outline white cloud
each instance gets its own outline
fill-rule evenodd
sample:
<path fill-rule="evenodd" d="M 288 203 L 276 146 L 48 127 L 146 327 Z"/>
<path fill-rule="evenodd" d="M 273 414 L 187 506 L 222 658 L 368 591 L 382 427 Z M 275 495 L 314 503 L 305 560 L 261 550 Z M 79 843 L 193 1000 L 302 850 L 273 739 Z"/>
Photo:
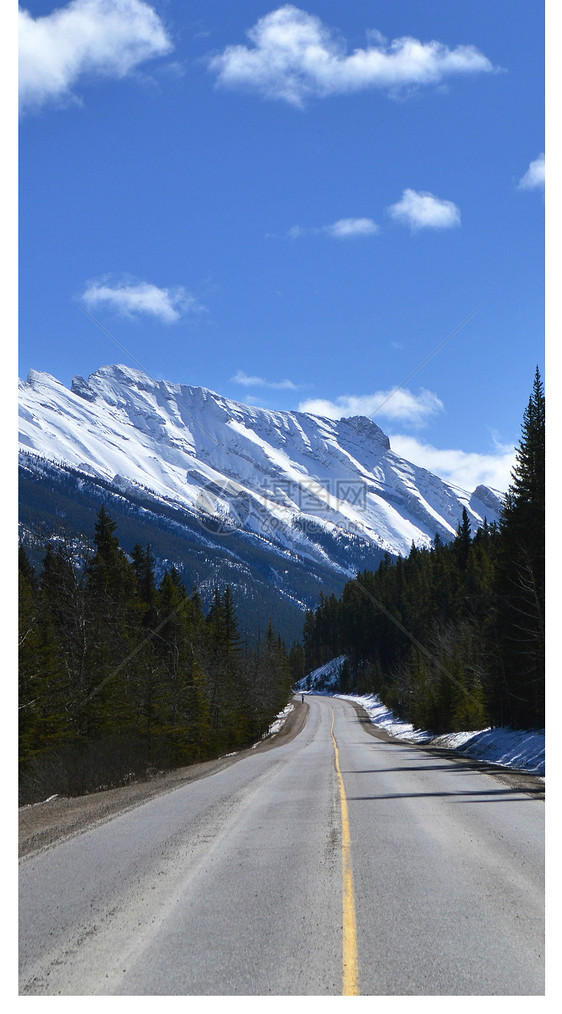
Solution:
<path fill-rule="evenodd" d="M 287 236 L 292 239 L 296 239 L 308 234 L 324 234 L 336 239 L 345 239 L 366 236 L 376 234 L 379 230 L 379 226 L 375 223 L 373 219 L 366 217 L 358 218 L 342 218 L 331 224 L 318 228 L 306 228 L 296 225 L 292 227 L 288 230 Z"/>
<path fill-rule="evenodd" d="M 249 376 L 239 369 L 236 374 L 231 378 L 231 382 L 247 387 L 264 387 L 274 389 L 278 389 L 297 390 L 299 386 L 287 379 L 279 382 L 271 382 L 259 376 Z"/>
<path fill-rule="evenodd" d="M 528 190 L 535 189 L 544 189 L 545 185 L 545 156 L 543 152 L 538 158 L 530 163 L 527 171 L 518 183 L 518 189 Z"/>
<path fill-rule="evenodd" d="M 335 419 L 360 415 L 374 418 L 378 422 L 379 417 L 394 420 L 416 428 L 425 425 L 430 418 L 443 410 L 443 403 L 434 393 L 422 388 L 416 395 L 403 387 L 397 391 L 379 391 L 369 395 L 358 396 L 350 395 L 340 396 L 334 401 L 323 399 L 308 399 L 299 404 L 299 411 Z"/>
<path fill-rule="evenodd" d="M 343 218 L 330 225 L 326 226 L 323 231 L 334 238 L 347 238 L 360 236 L 371 235 L 378 232 L 379 227 L 371 218 Z"/>
<path fill-rule="evenodd" d="M 348 53 L 346 42 L 317 17 L 290 4 L 286 4 L 264 16 L 247 32 L 251 45 L 230 45 L 221 53 L 210 58 L 209 67 L 217 76 L 218 83 L 226 87 L 253 89 L 268 98 L 282 100 L 301 108 L 307 98 L 349 93 L 369 88 L 378 88 L 394 92 L 417 86 L 437 84 L 450 75 L 489 72 L 494 69 L 488 58 L 472 45 L 461 45 L 452 50 L 436 40 L 424 43 L 410 37 L 401 37 L 388 43 L 375 29 L 367 32 L 368 46 Z"/>
<path fill-rule="evenodd" d="M 172 44 L 158 15 L 150 5 L 142 0 L 73 0 L 67 6 L 56 9 L 46 16 L 35 18 L 26 10 L 19 10 L 19 72 L 20 104 L 22 108 L 37 108 L 49 101 L 69 100 L 72 90 L 80 78 L 96 75 L 105 77 L 122 78 L 148 59 L 166 54 L 171 50 Z"/>
<path fill-rule="evenodd" d="M 154 316 L 164 323 L 174 323 L 186 312 L 203 310 L 202 306 L 181 286 L 174 289 L 160 288 L 148 282 L 122 281 L 112 282 L 108 279 L 89 282 L 80 299 L 90 308 L 105 306 L 123 316 L 131 317 L 143 314 Z"/>
<path fill-rule="evenodd" d="M 391 449 L 401 456 L 412 462 L 425 468 L 462 489 L 472 492 L 477 485 L 484 484 L 502 492 L 506 491 L 510 483 L 511 470 L 515 462 L 515 447 L 510 445 L 500 445 L 496 443 L 494 452 L 487 454 L 468 452 L 456 449 L 439 449 L 429 444 L 423 443 L 410 435 L 390 435 Z"/>
<path fill-rule="evenodd" d="M 401 199 L 387 209 L 392 218 L 399 222 L 409 225 L 413 231 L 424 228 L 443 229 L 461 225 L 461 218 L 459 209 L 452 201 L 439 199 L 429 192 L 418 192 L 409 188 L 404 190 Z"/>

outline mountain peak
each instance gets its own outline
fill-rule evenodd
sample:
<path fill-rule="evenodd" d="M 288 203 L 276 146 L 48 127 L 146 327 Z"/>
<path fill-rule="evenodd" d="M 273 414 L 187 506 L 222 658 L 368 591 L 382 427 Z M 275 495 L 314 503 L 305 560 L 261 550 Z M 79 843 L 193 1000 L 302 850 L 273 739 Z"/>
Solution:
<path fill-rule="evenodd" d="M 339 421 L 344 426 L 346 426 L 358 435 L 364 436 L 369 439 L 374 440 L 383 445 L 385 449 L 390 450 L 390 441 L 388 437 L 377 423 L 369 417 L 361 415 L 345 417 Z"/>
<path fill-rule="evenodd" d="M 135 388 L 142 391 L 151 390 L 158 386 L 158 382 L 152 379 L 145 371 L 120 364 L 103 366 L 89 375 L 87 381 L 79 375 L 73 378 L 71 388 L 74 393 L 89 400 L 94 400 L 95 394 L 101 392 L 109 386 L 114 385 L 122 387 Z"/>
<path fill-rule="evenodd" d="M 470 501 L 471 506 L 480 514 L 488 517 L 488 520 L 492 520 L 491 515 L 499 515 L 502 509 L 504 502 L 504 495 L 500 492 L 485 485 L 481 484 L 476 487 L 471 496 Z"/>
<path fill-rule="evenodd" d="M 39 371 L 31 368 L 28 372 L 26 384 L 34 388 L 38 388 L 40 386 L 56 386 L 64 389 L 63 383 L 50 374 L 44 371 Z"/>

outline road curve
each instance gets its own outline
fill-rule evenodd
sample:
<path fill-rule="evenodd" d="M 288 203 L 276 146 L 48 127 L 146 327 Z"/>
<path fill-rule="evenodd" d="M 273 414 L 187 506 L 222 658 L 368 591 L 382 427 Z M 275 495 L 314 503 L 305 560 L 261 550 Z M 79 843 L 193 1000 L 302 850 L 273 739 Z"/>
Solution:
<path fill-rule="evenodd" d="M 219 772 L 158 797 L 20 862 L 20 993 L 50 995 L 442 995 L 540 995 L 544 993 L 544 802 L 483 772 L 405 744 L 384 742 L 368 735 L 349 702 L 311 696 L 306 725 L 295 739 L 267 752 L 255 752 Z"/>

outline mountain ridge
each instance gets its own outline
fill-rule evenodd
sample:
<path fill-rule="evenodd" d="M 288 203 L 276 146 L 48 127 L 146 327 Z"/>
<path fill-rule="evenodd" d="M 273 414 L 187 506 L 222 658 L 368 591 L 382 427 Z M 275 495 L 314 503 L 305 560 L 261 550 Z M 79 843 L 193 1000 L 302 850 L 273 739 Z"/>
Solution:
<path fill-rule="evenodd" d="M 118 365 L 102 367 L 87 378 L 75 377 L 70 390 L 49 374 L 31 370 L 27 382 L 20 383 L 21 441 L 23 449 L 85 470 L 122 485 L 130 481 L 200 514 L 218 515 L 235 526 L 241 522 L 254 531 L 269 517 L 271 529 L 289 528 L 299 516 L 331 531 L 340 530 L 358 534 L 392 555 L 407 553 L 412 542 L 429 546 L 436 532 L 446 539 L 453 538 L 465 506 L 474 527 L 497 518 L 502 503 L 498 492 L 482 485 L 472 492 L 462 490 L 393 453 L 388 437 L 374 421 L 360 415 L 335 421 L 311 414 L 254 408 L 225 398 L 206 388 L 157 381 L 141 371 Z"/>
<path fill-rule="evenodd" d="M 87 380 L 77 375 L 69 388 L 49 374 L 33 370 L 19 385 L 20 417 L 20 497 L 22 534 L 29 545 L 37 543 L 37 525 L 47 538 L 68 523 L 85 545 L 91 537 L 95 513 L 103 501 L 117 515 L 128 553 L 136 541 L 153 543 L 159 565 L 177 564 L 187 583 L 210 589 L 213 583 L 237 585 L 263 627 L 274 591 L 296 615 L 317 604 L 319 592 L 339 594 L 345 581 L 363 569 L 376 569 L 384 555 L 407 555 L 412 545 L 429 546 L 437 533 L 446 542 L 454 537 L 465 507 L 474 529 L 498 518 L 502 495 L 482 485 L 470 494 L 392 452 L 389 438 L 374 421 L 360 415 L 335 421 L 306 413 L 270 411 L 232 401 L 208 389 L 158 380 L 124 365 L 108 365 L 92 373 Z"/>

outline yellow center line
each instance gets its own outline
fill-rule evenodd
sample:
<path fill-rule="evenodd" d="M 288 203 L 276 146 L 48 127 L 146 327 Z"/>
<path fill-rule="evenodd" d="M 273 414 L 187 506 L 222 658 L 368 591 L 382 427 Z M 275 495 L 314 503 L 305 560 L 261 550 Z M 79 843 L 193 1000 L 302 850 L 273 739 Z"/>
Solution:
<path fill-rule="evenodd" d="M 343 778 L 340 767 L 338 746 L 333 732 L 334 724 L 334 710 L 332 706 L 332 716 L 331 735 L 333 740 L 335 753 L 335 763 L 339 784 L 342 826 L 342 859 L 343 881 L 343 982 L 342 995 L 359 995 L 359 973 L 358 962 L 356 917 L 351 852 L 351 844 L 348 809 Z"/>

